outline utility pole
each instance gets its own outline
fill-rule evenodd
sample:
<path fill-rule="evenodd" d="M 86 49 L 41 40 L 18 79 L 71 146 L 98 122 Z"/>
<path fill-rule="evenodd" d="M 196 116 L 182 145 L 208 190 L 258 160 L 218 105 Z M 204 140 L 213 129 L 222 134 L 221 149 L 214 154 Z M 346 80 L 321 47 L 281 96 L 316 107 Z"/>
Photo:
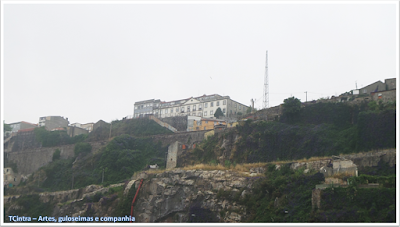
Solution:
<path fill-rule="evenodd" d="M 306 94 L 306 103 L 307 101 L 307 91 L 305 92 Z"/>
<path fill-rule="evenodd" d="M 104 177 L 104 169 L 103 167 L 102 179 L 102 183 L 103 183 Z"/>
<path fill-rule="evenodd" d="M 111 138 L 111 132 L 112 126 L 112 122 L 111 120 L 110 126 L 109 139 Z"/>
<path fill-rule="evenodd" d="M 263 109 L 269 108 L 269 93 L 268 70 L 268 51 L 266 51 L 266 60 L 265 71 L 264 86 L 263 103 Z"/>

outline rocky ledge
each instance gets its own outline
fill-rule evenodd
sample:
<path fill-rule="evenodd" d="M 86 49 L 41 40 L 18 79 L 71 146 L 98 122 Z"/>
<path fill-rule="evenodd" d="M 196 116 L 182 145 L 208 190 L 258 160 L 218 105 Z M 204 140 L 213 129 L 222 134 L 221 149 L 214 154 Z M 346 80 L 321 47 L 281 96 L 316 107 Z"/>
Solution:
<path fill-rule="evenodd" d="M 130 183 L 137 188 L 141 179 L 144 179 L 143 183 L 135 203 L 134 214 L 137 222 L 189 222 L 194 221 L 231 222 L 243 222 L 247 217 L 245 206 L 239 205 L 235 199 L 229 199 L 229 196 L 220 196 L 223 194 L 238 198 L 243 197 L 247 194 L 252 192 L 252 186 L 254 181 L 263 176 L 259 169 L 244 173 L 227 170 L 214 170 L 210 171 L 202 170 L 189 170 L 176 169 L 156 174 L 140 173 Z"/>

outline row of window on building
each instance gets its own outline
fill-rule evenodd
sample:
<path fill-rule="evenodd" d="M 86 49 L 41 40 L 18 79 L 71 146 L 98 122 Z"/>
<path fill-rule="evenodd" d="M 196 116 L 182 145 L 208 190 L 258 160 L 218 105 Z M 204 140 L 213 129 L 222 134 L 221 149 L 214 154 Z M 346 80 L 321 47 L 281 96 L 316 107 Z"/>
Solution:
<path fill-rule="evenodd" d="M 144 108 L 153 106 L 152 102 L 151 104 L 147 104 L 134 107 L 136 108 L 134 109 L 142 109 Z M 217 101 L 215 102 L 216 106 L 220 106 L 220 101 Z M 210 102 L 210 107 L 214 107 L 214 102 Z M 199 104 L 198 106 L 199 110 L 202 109 L 202 104 Z M 206 108 L 208 107 L 208 103 L 204 103 L 204 108 Z M 223 100 L 222 103 L 222 105 L 226 105 L 226 100 Z M 196 105 L 193 105 L 193 111 L 196 111 Z M 237 103 L 235 103 L 234 105 L 235 109 L 237 107 Z M 179 107 L 175 109 L 177 112 L 179 111 Z M 241 110 L 241 106 L 239 104 L 239 110 Z M 190 111 L 190 107 L 188 105 L 188 111 Z M 182 106 L 182 112 L 183 110 L 184 106 L 183 108 Z M 159 106 L 157 105 L 156 105 L 154 106 Z M 161 106 L 163 106 L 162 104 Z"/>

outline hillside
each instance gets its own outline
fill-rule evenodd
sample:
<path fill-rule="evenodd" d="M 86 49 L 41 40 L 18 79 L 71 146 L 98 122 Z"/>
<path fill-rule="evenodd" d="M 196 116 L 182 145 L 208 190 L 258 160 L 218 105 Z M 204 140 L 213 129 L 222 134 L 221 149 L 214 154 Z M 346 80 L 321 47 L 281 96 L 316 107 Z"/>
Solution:
<path fill-rule="evenodd" d="M 130 205 L 139 183 L 133 180 L 144 179 L 143 187 L 139 193 L 135 213 L 138 222 L 395 222 L 396 176 L 395 168 L 396 162 L 396 108 L 392 105 L 362 103 L 358 105 L 349 105 L 341 103 L 321 103 L 300 108 L 293 112 L 286 112 L 274 121 L 242 121 L 237 127 L 216 133 L 201 142 L 195 141 L 195 148 L 186 150 L 178 157 L 181 169 L 165 170 L 168 147 L 148 136 L 158 134 L 171 134 L 153 122 L 126 120 L 113 122 L 112 139 L 94 151 L 89 141 L 108 137 L 110 128 L 104 127 L 85 138 L 75 141 L 72 156 L 57 156 L 47 165 L 42 167 L 19 186 L 5 191 L 6 198 L 5 215 L 37 215 L 38 210 L 49 216 L 64 216 L 68 214 L 78 216 L 129 216 Z M 333 155 L 356 162 L 359 178 L 341 173 L 332 177 L 342 182 L 353 182 L 347 186 L 322 190 L 320 208 L 315 211 L 311 199 L 312 189 L 328 180 L 320 171 L 321 167 L 329 165 Z M 147 165 L 158 163 L 160 170 L 142 172 Z M 374 188 L 362 187 L 367 182 L 380 184 Z M 171 142 L 172 137 L 165 140 Z"/>

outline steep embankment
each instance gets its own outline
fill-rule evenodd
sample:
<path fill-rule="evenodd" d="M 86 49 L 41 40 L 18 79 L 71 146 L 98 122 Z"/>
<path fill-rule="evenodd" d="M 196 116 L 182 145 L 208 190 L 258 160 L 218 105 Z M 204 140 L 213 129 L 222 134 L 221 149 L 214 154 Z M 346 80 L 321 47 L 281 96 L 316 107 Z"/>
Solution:
<path fill-rule="evenodd" d="M 381 110 L 368 109 L 368 105 L 361 106 L 355 105 L 351 106 L 341 103 L 322 103 L 301 108 L 295 120 L 288 120 L 284 113 L 279 121 L 256 121 L 248 120 L 243 122 L 234 129 L 211 137 L 196 147 L 193 152 L 184 157 L 187 164 L 199 162 L 205 163 L 214 162 L 225 164 L 226 161 L 240 163 L 269 162 L 273 161 L 294 160 L 305 158 L 347 154 L 364 151 L 388 149 L 396 147 L 396 110 L 391 107 L 385 107 Z"/>
<path fill-rule="evenodd" d="M 97 185 L 92 185 L 73 190 L 54 192 L 46 192 L 30 195 L 4 197 L 5 207 L 5 216 L 11 215 L 64 217 L 67 215 L 77 217 L 122 217 L 130 215 L 131 203 L 139 184 L 140 179 L 144 179 L 143 183 L 134 206 L 134 214 L 137 222 L 309 222 L 338 221 L 345 222 L 350 221 L 361 222 L 367 219 L 374 222 L 393 222 L 395 208 L 393 197 L 396 193 L 391 182 L 389 189 L 385 185 L 385 180 L 381 187 L 368 189 L 359 188 L 355 185 L 347 188 L 337 189 L 332 194 L 328 188 L 321 193 L 321 210 L 312 211 L 311 192 L 317 184 L 324 182 L 324 175 L 318 172 L 322 166 L 328 166 L 331 160 L 324 158 L 308 161 L 304 160 L 290 163 L 250 164 L 226 167 L 218 166 L 197 166 L 165 171 L 160 170 L 143 172 L 134 175 L 131 180 L 124 183 L 105 187 Z M 395 169 L 396 150 L 390 150 L 382 152 L 373 152 L 348 156 L 360 164 L 360 175 L 368 172 L 375 173 L 376 177 L 360 177 L 360 180 L 386 179 L 379 176 L 393 176 Z M 346 206 L 347 211 L 358 213 L 357 217 L 339 211 L 339 206 Z M 348 176 L 338 174 L 337 178 L 344 182 Z M 370 197 L 367 195 L 378 195 L 385 192 L 385 197 Z"/>

